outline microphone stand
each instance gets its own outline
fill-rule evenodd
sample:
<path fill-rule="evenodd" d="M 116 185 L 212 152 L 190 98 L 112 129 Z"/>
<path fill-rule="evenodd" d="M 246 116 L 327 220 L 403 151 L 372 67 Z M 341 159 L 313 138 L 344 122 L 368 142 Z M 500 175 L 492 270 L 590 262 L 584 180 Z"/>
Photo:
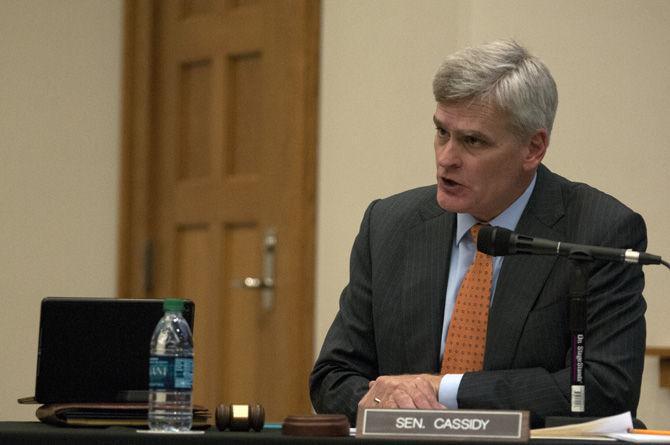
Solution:
<path fill-rule="evenodd" d="M 570 285 L 569 296 L 569 328 L 571 336 L 572 354 L 571 391 L 571 411 L 573 415 L 578 416 L 585 412 L 585 400 L 586 396 L 584 374 L 584 358 L 587 320 L 586 301 L 588 294 L 587 262 L 593 261 L 592 257 L 583 251 L 576 250 L 567 256 L 572 264 L 573 278 Z"/>

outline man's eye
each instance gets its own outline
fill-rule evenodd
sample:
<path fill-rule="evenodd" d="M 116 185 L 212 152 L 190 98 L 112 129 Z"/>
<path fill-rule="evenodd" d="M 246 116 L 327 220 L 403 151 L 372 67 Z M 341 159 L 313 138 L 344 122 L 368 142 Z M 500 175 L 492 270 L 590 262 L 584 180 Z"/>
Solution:
<path fill-rule="evenodd" d="M 463 139 L 464 143 L 468 145 L 475 146 L 479 146 L 484 145 L 484 141 L 481 139 L 477 137 L 473 136 L 465 136 Z"/>
<path fill-rule="evenodd" d="M 448 134 L 446 130 L 442 128 L 438 127 L 436 127 L 436 131 L 438 136 L 441 138 L 443 138 L 447 136 Z"/>

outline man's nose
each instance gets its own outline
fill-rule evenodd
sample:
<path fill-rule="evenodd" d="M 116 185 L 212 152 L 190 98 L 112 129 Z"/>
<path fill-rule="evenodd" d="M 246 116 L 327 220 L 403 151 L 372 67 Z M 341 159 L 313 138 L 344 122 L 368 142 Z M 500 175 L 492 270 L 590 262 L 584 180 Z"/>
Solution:
<path fill-rule="evenodd" d="M 438 165 L 445 168 L 450 167 L 457 167 L 461 165 L 461 161 L 460 150 L 458 146 L 452 138 L 443 144 L 438 147 L 436 155 Z"/>

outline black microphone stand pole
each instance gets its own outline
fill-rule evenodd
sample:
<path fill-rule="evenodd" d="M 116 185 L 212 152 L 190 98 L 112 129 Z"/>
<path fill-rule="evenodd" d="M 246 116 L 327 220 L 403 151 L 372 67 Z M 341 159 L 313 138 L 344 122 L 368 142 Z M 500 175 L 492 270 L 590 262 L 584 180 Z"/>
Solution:
<path fill-rule="evenodd" d="M 587 319 L 586 300 L 588 292 L 587 262 L 593 261 L 593 257 L 582 251 L 574 251 L 568 256 L 572 265 L 573 278 L 570 285 L 569 296 L 569 328 L 571 336 L 572 355 L 571 384 L 571 413 L 577 416 L 582 415 L 585 411 L 586 392 L 584 375 L 585 371 L 584 361 Z"/>

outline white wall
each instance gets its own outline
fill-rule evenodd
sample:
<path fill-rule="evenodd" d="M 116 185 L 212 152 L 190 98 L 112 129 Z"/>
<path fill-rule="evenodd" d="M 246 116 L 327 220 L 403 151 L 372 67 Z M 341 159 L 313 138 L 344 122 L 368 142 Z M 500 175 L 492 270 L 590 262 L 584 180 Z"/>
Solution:
<path fill-rule="evenodd" d="M 16 399 L 34 394 L 39 306 L 41 298 L 48 295 L 86 296 L 116 296 L 116 253 L 118 209 L 120 85 L 121 76 L 122 0 L 0 0 L 0 228 L 0 332 L 2 356 L 0 363 L 0 420 L 34 420 L 35 406 L 17 406 Z"/>
<path fill-rule="evenodd" d="M 373 199 L 434 181 L 431 116 L 434 110 L 430 79 L 444 56 L 461 47 L 503 37 L 514 37 L 543 59 L 554 73 L 559 89 L 559 108 L 552 142 L 545 162 L 551 169 L 575 180 L 587 182 L 612 194 L 642 214 L 648 225 L 649 251 L 670 257 L 670 239 L 662 231 L 670 216 L 670 204 L 665 195 L 670 188 L 670 149 L 663 131 L 670 127 L 670 84 L 666 81 L 670 67 L 670 1 L 574 0 L 488 0 L 411 1 L 407 0 L 324 0 L 323 8 L 319 162 L 316 345 L 318 349 L 335 313 L 340 292 L 347 280 L 349 251 L 366 205 Z M 658 267 L 647 269 L 648 345 L 670 346 L 669 301 L 664 291 L 670 287 L 670 272 Z M 639 415 L 651 426 L 670 427 L 670 389 L 658 390 L 658 359 L 648 358 Z"/>

